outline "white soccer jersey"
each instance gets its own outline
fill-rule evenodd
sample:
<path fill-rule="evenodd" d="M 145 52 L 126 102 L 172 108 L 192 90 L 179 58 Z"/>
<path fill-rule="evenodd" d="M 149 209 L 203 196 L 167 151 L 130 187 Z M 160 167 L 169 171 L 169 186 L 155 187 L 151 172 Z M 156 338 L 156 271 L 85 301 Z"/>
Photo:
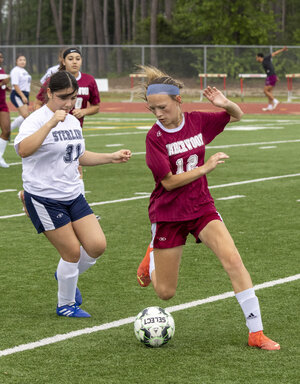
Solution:
<path fill-rule="evenodd" d="M 20 90 L 23 91 L 30 92 L 31 81 L 31 77 L 27 71 L 25 69 L 18 66 L 16 66 L 11 70 L 10 74 L 11 82 L 13 90 L 15 85 L 19 86 Z"/>
<path fill-rule="evenodd" d="M 59 66 L 61 65 L 56 65 L 54 66 L 53 66 L 47 69 L 46 73 L 44 75 L 40 80 L 41 84 L 45 84 L 43 83 L 51 76 L 59 70 Z"/>
<path fill-rule="evenodd" d="M 74 199 L 81 193 L 81 186 L 78 169 L 79 163 L 79 157 L 85 152 L 85 145 L 79 120 L 70 114 L 68 114 L 63 122 L 59 122 L 56 127 L 52 128 L 39 149 L 32 155 L 22 159 L 23 170 L 22 174 L 23 184 L 23 188 L 29 193 L 43 197 L 64 201 Z M 18 144 L 27 137 L 31 135 L 35 132 L 51 119 L 54 114 L 45 104 L 43 107 L 35 111 L 25 119 L 20 128 L 19 133 L 16 137 L 14 143 L 15 149 L 18 154 Z"/>

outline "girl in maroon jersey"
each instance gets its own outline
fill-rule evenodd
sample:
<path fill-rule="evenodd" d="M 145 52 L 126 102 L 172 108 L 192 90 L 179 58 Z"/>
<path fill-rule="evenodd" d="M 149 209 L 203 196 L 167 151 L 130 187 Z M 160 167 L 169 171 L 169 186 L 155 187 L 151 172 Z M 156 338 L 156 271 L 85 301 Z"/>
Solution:
<path fill-rule="evenodd" d="M 264 336 L 258 299 L 255 294 L 250 275 L 244 265 L 232 238 L 215 207 L 207 185 L 206 175 L 225 161 L 229 156 L 222 152 L 215 153 L 205 162 L 205 146 L 224 130 L 227 123 L 239 121 L 244 114 L 238 105 L 229 100 L 216 88 L 207 87 L 204 91 L 204 95 L 214 106 L 224 109 L 220 112 L 212 113 L 198 112 L 182 113 L 180 90 L 184 85 L 154 67 L 140 66 L 147 80 L 144 86 L 144 98 L 150 110 L 158 119 L 146 136 L 146 162 L 153 174 L 155 186 L 150 198 L 149 217 L 151 222 L 152 240 L 147 252 L 137 271 L 138 282 L 142 286 L 147 286 L 151 280 L 158 296 L 165 301 L 172 298 L 176 292 L 179 269 L 184 245 L 189 232 L 195 237 L 197 243 L 201 242 L 211 249 L 219 259 L 230 279 L 237 299 L 243 311 L 249 331 L 248 345 L 274 351 L 280 349 L 279 344 Z"/>
<path fill-rule="evenodd" d="M 65 70 L 72 74 L 76 78 L 79 88 L 76 103 L 74 109 L 70 112 L 79 120 L 82 127 L 85 115 L 93 115 L 99 112 L 100 98 L 98 88 L 94 77 L 88 74 L 81 72 L 82 58 L 81 52 L 76 48 L 68 48 L 63 52 L 61 66 L 60 64 L 59 70 Z M 35 109 L 41 107 L 46 102 L 46 91 L 49 80 L 46 80 L 36 97 L 35 105 Z"/>
<path fill-rule="evenodd" d="M 3 52 L 0 52 L 0 75 L 2 75 L 0 79 L 0 126 L 1 130 L 0 141 L 0 167 L 7 168 L 10 166 L 6 162 L 3 157 L 4 153 L 10 137 L 10 119 L 9 110 L 6 101 L 6 96 L 7 84 L 9 81 L 9 76 L 5 74 L 5 70 L 1 67 L 4 60 Z"/>

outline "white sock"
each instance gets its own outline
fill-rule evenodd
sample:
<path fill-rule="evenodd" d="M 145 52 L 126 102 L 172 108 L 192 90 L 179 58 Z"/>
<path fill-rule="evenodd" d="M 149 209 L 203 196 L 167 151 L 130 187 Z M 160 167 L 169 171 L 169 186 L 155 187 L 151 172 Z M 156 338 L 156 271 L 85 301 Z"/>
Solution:
<path fill-rule="evenodd" d="M 240 292 L 235 295 L 243 311 L 246 320 L 246 324 L 250 332 L 255 332 L 263 330 L 263 325 L 262 323 L 260 309 L 258 299 L 255 293 L 254 288 L 250 288 L 241 292 Z"/>
<path fill-rule="evenodd" d="M 14 120 L 11 124 L 10 131 L 11 129 L 11 133 L 14 129 L 21 127 L 20 126 L 24 120 L 23 116 L 20 116 L 15 119 Z"/>
<path fill-rule="evenodd" d="M 91 267 L 96 263 L 97 259 L 90 257 L 82 246 L 80 248 L 80 257 L 78 265 L 79 275 L 81 274 Z"/>
<path fill-rule="evenodd" d="M 275 103 L 278 103 L 278 100 L 275 98 L 274 97 L 273 104 Z"/>
<path fill-rule="evenodd" d="M 155 269 L 154 255 L 153 248 L 152 251 L 150 253 L 150 257 L 149 272 L 150 278 L 151 280 L 151 275 L 152 273 Z"/>
<path fill-rule="evenodd" d="M 8 140 L 3 140 L 5 139 L 0 138 L 0 158 L 4 156 L 3 155 L 5 151 L 6 147 L 8 143 Z"/>
<path fill-rule="evenodd" d="M 73 263 L 65 261 L 61 258 L 58 264 L 57 270 L 58 292 L 58 306 L 71 305 L 75 304 L 75 296 L 78 278 L 78 263 Z"/>

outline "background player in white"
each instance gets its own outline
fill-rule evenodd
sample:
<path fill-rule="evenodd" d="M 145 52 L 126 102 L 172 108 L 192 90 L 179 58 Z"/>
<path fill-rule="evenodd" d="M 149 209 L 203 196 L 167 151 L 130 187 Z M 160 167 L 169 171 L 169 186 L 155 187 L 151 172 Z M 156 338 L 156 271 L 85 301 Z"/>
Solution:
<path fill-rule="evenodd" d="M 64 56 L 62 56 L 65 49 L 66 48 L 61 48 L 58 55 L 58 64 L 55 65 L 48 68 L 47 70 L 40 80 L 40 83 L 43 84 L 44 84 L 47 79 L 51 76 L 58 71 L 62 61 L 63 57 Z"/>
<path fill-rule="evenodd" d="M 0 126 L 1 130 L 0 141 L 0 167 L 7 168 L 10 166 L 6 162 L 3 157 L 4 153 L 10 137 L 10 119 L 9 110 L 6 101 L 6 97 L 7 85 L 9 81 L 9 76 L 7 75 L 2 67 L 2 65 L 4 58 L 3 52 L 0 51 L 0 74 L 5 78 L 1 79 L 0 77 Z"/>
<path fill-rule="evenodd" d="M 19 127 L 24 120 L 29 114 L 29 96 L 31 85 L 31 77 L 25 68 L 26 66 L 26 58 L 23 54 L 19 54 L 16 59 L 16 66 L 11 70 L 10 75 L 11 80 L 12 90 L 10 97 L 11 101 L 18 110 L 20 116 L 15 119 L 11 124 L 11 131 Z"/>
<path fill-rule="evenodd" d="M 112 153 L 96 153 L 85 150 L 85 144 L 79 121 L 69 113 L 76 101 L 78 84 L 73 76 L 65 71 L 59 71 L 51 77 L 47 91 L 48 101 L 46 105 L 31 114 L 21 126 L 14 143 L 16 151 L 22 158 L 23 170 L 22 174 L 25 202 L 30 218 L 38 233 L 43 233 L 61 256 L 56 273 L 58 284 L 58 303 L 56 311 L 59 316 L 76 317 L 91 317 L 78 306 L 83 302 L 77 286 L 78 276 L 93 265 L 106 248 L 106 240 L 102 230 L 96 218 L 81 192 L 79 178 L 78 165 L 92 166 L 110 163 L 118 163 L 127 162 L 131 156 L 131 152 L 127 150 L 122 150 Z"/>
<path fill-rule="evenodd" d="M 82 55 L 78 48 L 74 47 L 65 49 L 62 53 L 62 58 L 59 70 L 65 70 L 72 74 L 77 80 L 79 87 L 77 95 L 77 98 L 74 109 L 69 112 L 79 119 L 81 126 L 83 126 L 84 118 L 87 115 L 93 115 L 99 112 L 100 100 L 100 96 L 96 82 L 93 76 L 89 74 L 83 73 L 80 71 L 82 64 Z M 43 105 L 47 100 L 45 89 L 47 88 L 47 79 L 36 96 L 35 105 L 35 109 L 36 109 Z M 83 172 L 81 167 L 79 167 L 81 177 L 82 193 L 84 194 Z"/>
<path fill-rule="evenodd" d="M 248 345 L 274 351 L 280 349 L 280 345 L 264 335 L 258 299 L 255 294 L 251 279 L 231 236 L 215 207 L 213 199 L 209 192 L 206 175 L 225 161 L 229 156 L 222 152 L 218 152 L 205 161 L 205 146 L 224 130 L 227 123 L 239 121 L 243 114 L 239 106 L 228 99 L 216 88 L 207 87 L 203 94 L 213 105 L 224 110 L 220 112 L 210 113 L 197 111 L 182 114 L 180 90 L 183 84 L 154 67 L 141 66 L 142 70 L 147 80 L 144 84 L 144 97 L 149 109 L 158 119 L 146 136 L 146 162 L 154 176 L 155 188 L 150 197 L 149 212 L 152 234 L 152 240 L 150 247 L 138 269 L 137 275 L 140 285 L 145 286 L 149 284 L 151 278 L 156 293 L 162 299 L 167 300 L 174 296 L 176 291 L 180 264 L 184 245 L 189 232 L 193 235 L 197 242 L 201 242 L 211 249 L 218 258 L 231 281 L 237 299 L 243 311 L 249 331 Z"/>

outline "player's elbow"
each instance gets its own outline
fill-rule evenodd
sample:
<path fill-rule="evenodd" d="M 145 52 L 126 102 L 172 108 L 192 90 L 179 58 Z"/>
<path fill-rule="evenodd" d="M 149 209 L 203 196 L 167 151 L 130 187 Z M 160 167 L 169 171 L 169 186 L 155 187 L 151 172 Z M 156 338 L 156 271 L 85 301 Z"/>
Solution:
<path fill-rule="evenodd" d="M 245 113 L 241 110 L 238 115 L 237 117 L 237 121 L 240 121 L 242 118 L 244 114 Z"/>
<path fill-rule="evenodd" d="M 161 183 L 164 188 L 168 191 L 171 191 L 177 187 L 174 187 L 172 183 L 169 181 L 162 181 Z"/>

